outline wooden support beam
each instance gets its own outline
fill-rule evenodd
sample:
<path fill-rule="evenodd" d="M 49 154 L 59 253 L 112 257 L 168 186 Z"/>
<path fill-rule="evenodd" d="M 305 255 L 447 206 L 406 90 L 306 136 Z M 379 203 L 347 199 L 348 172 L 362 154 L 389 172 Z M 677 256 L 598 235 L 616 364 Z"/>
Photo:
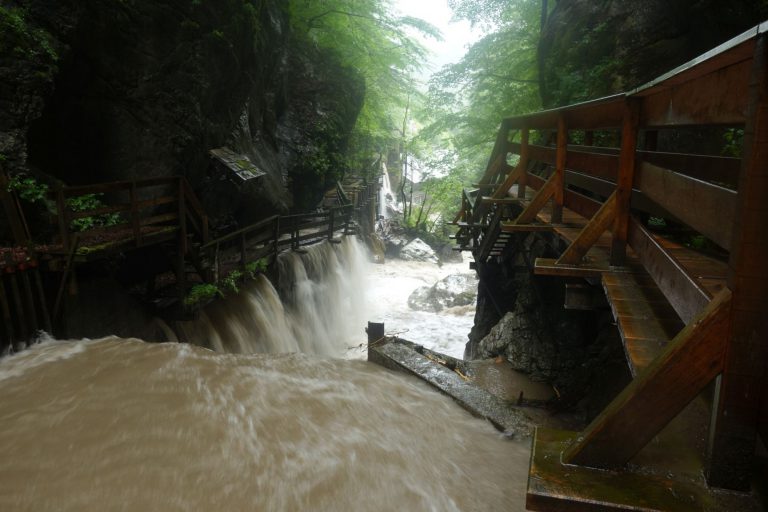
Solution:
<path fill-rule="evenodd" d="M 505 180 L 495 191 L 492 195 L 491 198 L 496 200 L 501 199 L 506 197 L 508 192 L 512 186 L 516 183 L 523 174 L 522 168 L 519 164 L 514 170 L 508 174 Z"/>
<path fill-rule="evenodd" d="M 527 170 L 530 156 L 529 135 L 529 129 L 525 126 L 521 131 L 521 135 L 520 160 L 517 167 L 522 170 L 521 171 L 520 179 L 518 181 L 518 198 L 525 198 L 525 195 L 527 183 L 527 177 L 528 173 Z"/>
<path fill-rule="evenodd" d="M 558 116 L 557 144 L 555 170 L 555 181 L 553 191 L 553 199 L 551 223 L 562 223 L 562 211 L 564 204 L 565 178 L 565 169 L 567 154 L 567 143 L 568 133 L 564 115 Z"/>
<path fill-rule="evenodd" d="M 22 214 L 17 207 L 17 204 L 12 195 L 8 190 L 8 179 L 4 171 L 0 170 L 0 201 L 3 205 L 4 211 L 10 225 L 14 241 L 17 245 L 22 246 L 29 240 L 29 236 L 22 218 Z"/>
<path fill-rule="evenodd" d="M 731 304 L 731 292 L 725 289 L 690 323 L 674 338 L 660 356 L 620 393 L 563 454 L 564 463 L 603 468 L 614 468 L 623 466 L 655 436 L 681 411 L 722 371 Z"/>
<path fill-rule="evenodd" d="M 560 257 L 556 262 L 560 265 L 578 265 L 586 253 L 611 225 L 614 219 L 616 210 L 616 193 L 614 192 L 602 206 L 595 215 L 583 229 L 579 235 Z"/>
<path fill-rule="evenodd" d="M 554 173 L 539 189 L 523 212 L 518 217 L 515 221 L 515 224 L 530 224 L 552 196 L 556 185 L 556 176 Z M 529 183 L 530 185 L 532 175 L 527 178 L 529 179 Z"/>
<path fill-rule="evenodd" d="M 12 315 L 10 307 L 10 302 L 4 284 L 3 275 L 0 273 L 0 315 L 1 313 L 7 336 L 8 342 L 10 347 L 13 347 L 16 340 Z"/>
<path fill-rule="evenodd" d="M 31 338 L 33 331 L 30 327 L 22 300 L 17 276 L 18 272 L 12 272 L 9 276 L 10 285 L 16 315 L 20 331 L 20 337 L 19 341 L 23 342 L 27 341 Z"/>
<path fill-rule="evenodd" d="M 141 247 L 142 243 L 141 236 L 141 224 L 139 214 L 139 208 L 137 192 L 136 182 L 132 182 L 129 190 L 130 204 L 130 220 L 133 232 L 134 241 L 137 247 Z"/>
<path fill-rule="evenodd" d="M 628 98 L 625 105 L 622 129 L 621 151 L 619 157 L 619 170 L 617 184 L 615 192 L 616 202 L 612 233 L 612 241 L 610 259 L 611 265 L 618 266 L 623 265 L 626 259 L 626 250 L 630 212 L 630 201 L 632 193 L 635 170 L 635 155 L 637 144 L 640 100 L 635 98 Z"/>
<path fill-rule="evenodd" d="M 62 246 L 66 248 L 70 247 L 69 230 L 69 225 L 68 213 L 65 199 L 64 188 L 59 186 L 56 193 L 57 215 L 58 225 Z"/>
<path fill-rule="evenodd" d="M 24 302 L 30 321 L 31 332 L 34 334 L 39 330 L 40 324 L 38 321 L 37 309 L 35 306 L 34 296 L 30 280 L 29 271 L 23 271 L 19 273 L 23 289 Z"/>
<path fill-rule="evenodd" d="M 485 171 L 480 181 L 483 184 L 495 182 L 497 176 L 500 170 L 502 164 L 506 165 L 506 158 L 508 150 L 509 141 L 508 140 L 509 129 L 506 126 L 507 123 L 503 122 L 497 134 L 497 138 Z"/>
<path fill-rule="evenodd" d="M 749 489 L 752 464 L 760 418 L 762 396 L 768 386 L 768 322 L 765 315 L 768 310 L 768 239 L 766 235 L 768 231 L 768 35 L 762 34 L 757 40 L 750 83 L 749 105 L 745 130 L 744 157 L 739 183 L 739 198 L 729 265 L 728 285 L 733 294 L 730 330 L 725 337 L 728 341 L 723 375 L 718 384 L 710 434 L 707 475 L 710 485 L 740 490 Z"/>

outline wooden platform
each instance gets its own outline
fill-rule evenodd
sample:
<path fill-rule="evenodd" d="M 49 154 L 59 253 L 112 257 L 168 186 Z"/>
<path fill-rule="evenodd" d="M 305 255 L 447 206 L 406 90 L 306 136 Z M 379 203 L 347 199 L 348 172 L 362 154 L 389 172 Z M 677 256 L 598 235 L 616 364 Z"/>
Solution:
<path fill-rule="evenodd" d="M 531 510 L 554 512 L 616 511 L 671 512 L 735 511 L 744 512 L 757 512 L 761 507 L 748 495 L 710 490 L 702 476 L 695 477 L 687 475 L 637 470 L 616 472 L 571 465 L 561 464 L 561 454 L 579 434 L 537 428 L 534 438 L 528 484 L 526 507 Z"/>

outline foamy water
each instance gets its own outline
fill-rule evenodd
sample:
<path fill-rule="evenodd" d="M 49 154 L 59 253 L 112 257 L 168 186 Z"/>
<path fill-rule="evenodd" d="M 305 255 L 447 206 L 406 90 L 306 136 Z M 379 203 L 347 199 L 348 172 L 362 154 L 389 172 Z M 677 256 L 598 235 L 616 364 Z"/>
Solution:
<path fill-rule="evenodd" d="M 265 276 L 260 276 L 253 282 L 243 286 L 240 293 L 215 302 L 204 309 L 194 321 L 176 323 L 183 340 L 221 352 L 240 353 L 278 353 L 295 352 L 340 357 L 352 346 L 358 346 L 367 339 L 364 330 L 368 315 L 365 297 L 367 275 L 370 264 L 364 247 L 353 237 L 348 237 L 340 244 L 321 243 L 304 252 L 287 252 L 280 255 L 278 261 L 280 280 L 276 289 Z"/>
<path fill-rule="evenodd" d="M 416 311 L 409 308 L 407 302 L 408 298 L 413 291 L 422 286 L 431 286 L 448 275 L 470 273 L 467 262 L 438 266 L 430 263 L 414 262 L 390 259 L 384 265 L 372 265 L 368 284 L 371 321 L 384 322 L 387 333 L 394 334 L 425 346 L 433 350 L 462 359 L 467 338 L 474 322 L 475 306 L 451 308 L 437 313 Z"/>
<path fill-rule="evenodd" d="M 449 511 L 523 510 L 528 451 L 527 445 L 502 439 L 488 423 L 471 417 L 457 405 L 420 382 L 361 361 L 318 359 L 302 355 L 223 355 L 185 344 L 156 344 L 114 339 L 47 343 L 0 361 L 3 400 L 0 409 L 0 510 L 7 511 L 226 511 L 420 510 Z"/>

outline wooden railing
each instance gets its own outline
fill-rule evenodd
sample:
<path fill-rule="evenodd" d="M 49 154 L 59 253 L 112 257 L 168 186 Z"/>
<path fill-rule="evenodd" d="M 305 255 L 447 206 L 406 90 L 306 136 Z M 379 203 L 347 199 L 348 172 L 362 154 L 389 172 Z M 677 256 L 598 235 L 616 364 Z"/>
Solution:
<path fill-rule="evenodd" d="M 244 269 L 248 263 L 271 257 L 276 257 L 282 247 L 286 246 L 297 250 L 301 245 L 318 242 L 324 240 L 337 241 L 336 233 L 351 234 L 353 227 L 352 215 L 354 211 L 351 205 L 348 205 L 314 213 L 284 216 L 273 216 L 204 244 L 198 249 L 202 268 L 212 270 L 205 273 L 205 279 L 210 282 L 217 282 L 222 274 L 223 263 L 221 257 L 226 252 L 231 253 L 233 248 L 237 258 L 236 265 Z"/>
<path fill-rule="evenodd" d="M 208 218 L 188 183 L 183 177 L 174 176 L 130 181 L 114 182 L 84 186 L 62 187 L 55 192 L 56 214 L 60 239 L 65 252 L 69 250 L 75 233 L 83 245 L 90 239 L 108 240 L 114 242 L 129 243 L 136 247 L 144 246 L 145 238 L 155 236 L 162 232 L 166 233 L 179 228 L 182 240 L 187 240 L 187 229 L 189 225 L 202 243 L 208 240 Z M 81 211 L 75 211 L 74 200 L 93 194 L 101 206 Z M 92 219 L 93 225 L 82 224 L 77 230 L 73 222 Z"/>
<path fill-rule="evenodd" d="M 503 257 L 507 242 L 502 237 L 524 232 L 566 229 L 564 211 L 588 219 L 557 260 L 536 271 L 553 275 L 606 275 L 638 261 L 687 326 L 562 455 L 565 463 L 596 467 L 621 467 L 672 419 L 717 375 L 720 379 L 713 415 L 706 471 L 711 485 L 742 489 L 748 484 L 749 459 L 753 453 L 763 391 L 768 385 L 765 366 L 768 359 L 768 325 L 763 316 L 768 307 L 768 236 L 768 115 L 768 24 L 761 25 L 687 64 L 634 91 L 576 105 L 504 119 L 485 172 L 477 185 L 463 192 L 461 209 L 454 220 L 459 227 L 456 237 L 461 248 L 472 251 L 480 266 L 496 256 Z M 669 220 L 715 243 L 723 260 L 693 271 L 684 247 L 672 248 L 650 230 L 644 221 L 649 215 Z M 674 152 L 674 142 L 686 133 L 744 136 L 735 149 L 743 158 L 720 155 L 723 144 L 712 144 L 696 154 Z M 583 260 L 607 231 L 610 235 L 605 266 Z M 615 140 L 613 147 L 595 147 L 596 139 Z M 513 199 L 518 200 L 522 211 L 505 208 Z"/>

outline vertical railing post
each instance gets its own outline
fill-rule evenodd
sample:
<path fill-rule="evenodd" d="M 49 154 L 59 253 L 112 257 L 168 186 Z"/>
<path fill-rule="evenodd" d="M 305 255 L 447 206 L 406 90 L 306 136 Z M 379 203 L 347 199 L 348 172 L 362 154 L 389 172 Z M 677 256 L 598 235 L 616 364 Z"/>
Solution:
<path fill-rule="evenodd" d="M 214 271 L 213 282 L 216 283 L 220 280 L 220 250 L 218 241 L 215 245 L 214 254 Z"/>
<path fill-rule="evenodd" d="M 16 267 L 9 275 L 10 284 L 14 303 L 16 307 L 16 316 L 19 320 L 18 324 L 20 328 L 20 335 L 18 341 L 21 343 L 28 341 L 31 337 L 32 333 L 29 326 L 22 301 L 17 274 L 18 270 Z M 18 347 L 14 347 L 15 350 Z"/>
<path fill-rule="evenodd" d="M 280 217 L 276 215 L 274 226 L 274 258 L 276 262 L 279 252 L 280 225 Z"/>
<path fill-rule="evenodd" d="M 329 212 L 329 220 L 327 236 L 328 240 L 332 240 L 334 236 L 334 222 L 335 208 L 331 208 Z"/>
<path fill-rule="evenodd" d="M 39 325 L 37 312 L 34 301 L 34 297 L 28 271 L 28 268 L 20 268 L 19 274 L 22 284 L 23 289 L 24 301 L 29 316 L 32 335 L 39 329 Z"/>
<path fill-rule="evenodd" d="M 132 181 L 130 185 L 129 196 L 130 194 L 130 210 L 131 222 L 137 247 L 141 247 L 141 228 L 138 207 L 138 202 L 136 186 L 136 182 Z"/>
<path fill-rule="evenodd" d="M 187 242 L 186 210 L 185 197 L 183 183 L 183 178 L 179 178 L 177 187 L 178 193 L 178 210 L 179 236 L 178 251 L 176 264 L 177 268 L 177 282 L 180 304 L 183 309 L 184 303 L 186 292 L 185 258 L 187 251 Z"/>
<path fill-rule="evenodd" d="M 17 204 L 12 195 L 8 190 L 9 181 L 0 165 L 0 202 L 2 202 L 6 217 L 10 225 L 14 240 L 17 245 L 22 245 L 28 241 L 29 237 L 24 223 L 22 219 L 23 213 L 17 208 Z"/>
<path fill-rule="evenodd" d="M 554 188 L 551 223 L 562 223 L 562 212 L 564 203 L 565 181 L 565 169 L 567 153 L 567 129 L 565 117 L 561 114 L 558 118 L 556 157 L 555 173 L 556 173 Z"/>
<path fill-rule="evenodd" d="M 764 34 L 758 37 L 753 58 L 744 139 L 742 166 L 739 181 L 737 212 L 734 222 L 729 265 L 728 286 L 732 292 L 730 331 L 725 352 L 724 371 L 718 380 L 709 437 L 708 456 L 706 475 L 709 485 L 738 490 L 749 490 L 763 395 L 768 387 L 768 324 L 765 317 L 768 306 L 768 236 L 768 216 L 765 209 L 768 204 L 768 38 Z"/>
<path fill-rule="evenodd" d="M 521 131 L 521 142 L 520 159 L 518 165 L 521 170 L 521 174 L 518 183 L 518 198 L 525 198 L 528 174 L 527 169 L 529 161 L 529 127 L 524 127 Z"/>
<path fill-rule="evenodd" d="M 240 236 L 240 259 L 241 269 L 245 270 L 247 263 L 247 256 L 246 237 L 245 232 L 242 232 Z"/>
<path fill-rule="evenodd" d="M 44 329 L 50 334 L 52 334 L 52 325 L 45 294 L 41 279 L 39 267 L 37 262 L 35 262 L 34 275 L 35 285 L 37 292 L 40 305 Z"/>
<path fill-rule="evenodd" d="M 10 300 L 6 294 L 6 290 L 3 281 L 3 275 L 0 273 L 0 315 L 1 313 L 7 334 L 9 347 L 13 347 L 16 340 L 14 329 L 12 316 L 10 308 Z"/>
<path fill-rule="evenodd" d="M 63 186 L 59 186 L 57 190 L 56 196 L 59 230 L 63 248 L 66 250 L 70 247 L 69 228 L 68 223 L 68 218 Z"/>
<path fill-rule="evenodd" d="M 636 98 L 628 98 L 625 102 L 622 121 L 621 138 L 621 147 L 619 157 L 619 164 L 616 194 L 615 216 L 612 231 L 612 242 L 610 260 L 612 266 L 623 266 L 626 259 L 626 249 L 630 211 L 630 203 L 634 179 L 640 106 L 640 100 Z"/>

